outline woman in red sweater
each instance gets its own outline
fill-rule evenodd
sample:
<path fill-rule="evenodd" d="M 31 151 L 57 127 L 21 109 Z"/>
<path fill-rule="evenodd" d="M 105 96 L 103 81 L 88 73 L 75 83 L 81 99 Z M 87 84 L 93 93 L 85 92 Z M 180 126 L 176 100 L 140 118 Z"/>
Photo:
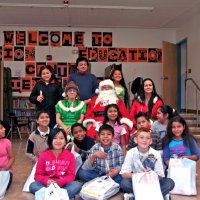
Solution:
<path fill-rule="evenodd" d="M 137 113 L 142 112 L 147 113 L 148 117 L 153 120 L 157 119 L 157 109 L 163 105 L 163 101 L 156 91 L 155 85 L 152 79 L 148 78 L 147 78 L 143 80 L 143 81 L 138 94 L 134 100 L 133 101 L 130 112 L 130 117 L 134 124 L 135 126 L 136 124 L 136 122 L 135 117 Z"/>
<path fill-rule="evenodd" d="M 63 129 L 61 129 L 55 128 L 57 129 L 53 129 L 51 133 L 49 134 L 47 144 L 48 142 L 49 149 L 42 153 L 39 158 L 37 163 L 35 177 L 35 182 L 31 183 L 30 188 L 30 192 L 34 194 L 37 191 L 43 187 L 48 187 L 51 183 L 55 182 L 56 183 L 62 188 L 67 190 L 69 197 L 69 198 L 73 198 L 75 195 L 79 193 L 81 189 L 81 185 L 78 181 L 74 181 L 75 177 L 75 169 L 76 167 L 74 155 L 70 152 L 64 148 L 67 142 L 67 140 L 66 135 Z"/>

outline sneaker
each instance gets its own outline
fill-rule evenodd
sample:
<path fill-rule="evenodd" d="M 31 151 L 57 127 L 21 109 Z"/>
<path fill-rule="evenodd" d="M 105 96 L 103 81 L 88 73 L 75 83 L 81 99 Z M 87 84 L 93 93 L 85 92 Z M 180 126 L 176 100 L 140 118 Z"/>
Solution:
<path fill-rule="evenodd" d="M 124 196 L 124 200 L 134 200 L 135 198 L 134 199 L 134 194 L 132 193 L 125 193 Z"/>

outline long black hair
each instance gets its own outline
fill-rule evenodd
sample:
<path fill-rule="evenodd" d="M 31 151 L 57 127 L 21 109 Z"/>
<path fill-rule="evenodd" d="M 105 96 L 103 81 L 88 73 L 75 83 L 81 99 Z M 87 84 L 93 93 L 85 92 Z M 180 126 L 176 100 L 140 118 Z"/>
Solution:
<path fill-rule="evenodd" d="M 0 121 L 0 125 L 2 125 L 5 129 L 5 124 L 1 119 Z"/>
<path fill-rule="evenodd" d="M 160 107 L 161 114 L 162 112 L 164 115 L 168 114 L 168 117 L 167 117 L 169 121 L 172 117 L 174 117 L 178 115 L 178 112 L 174 109 L 173 109 L 168 105 L 164 105 Z"/>
<path fill-rule="evenodd" d="M 148 78 L 145 78 L 142 83 L 140 88 L 138 96 L 136 98 L 137 100 L 139 96 L 143 103 L 145 100 L 145 96 L 144 85 L 146 81 L 151 81 L 152 85 L 153 85 L 153 89 L 151 97 L 148 103 L 148 109 L 149 113 L 151 113 L 154 105 L 154 101 L 153 103 L 155 97 L 159 97 L 157 98 L 160 99 L 162 101 L 163 101 L 162 99 L 158 94 L 156 90 L 155 85 L 152 79 Z"/>
<path fill-rule="evenodd" d="M 180 116 L 178 115 L 174 117 L 170 119 L 170 120 L 167 127 L 167 133 L 163 139 L 163 148 L 164 148 L 172 141 L 174 137 L 174 133 L 172 131 L 172 127 L 174 122 L 178 122 L 182 124 L 184 128 L 183 132 L 181 136 L 182 136 L 183 142 L 185 146 L 191 148 L 191 149 L 195 148 L 193 147 L 193 143 L 194 139 L 196 142 L 196 139 L 191 135 L 187 124 L 185 120 Z"/>
<path fill-rule="evenodd" d="M 124 103 L 127 108 L 129 108 L 129 97 L 128 90 L 126 86 L 125 80 L 124 79 L 123 74 L 121 70 L 117 68 L 113 68 L 111 71 L 109 78 L 110 79 L 113 81 L 114 84 L 113 73 L 114 75 L 115 71 L 119 71 L 121 74 L 122 78 L 119 83 L 124 89 L 125 90 Z"/>
<path fill-rule="evenodd" d="M 105 114 L 104 115 L 104 119 L 103 124 L 106 124 L 109 120 L 108 115 L 107 114 L 109 109 L 111 108 L 115 108 L 117 110 L 118 114 L 117 119 L 116 117 L 116 121 L 120 126 L 121 123 L 120 122 L 121 114 L 119 110 L 119 108 L 117 104 L 111 104 L 107 105 L 104 112 Z"/>

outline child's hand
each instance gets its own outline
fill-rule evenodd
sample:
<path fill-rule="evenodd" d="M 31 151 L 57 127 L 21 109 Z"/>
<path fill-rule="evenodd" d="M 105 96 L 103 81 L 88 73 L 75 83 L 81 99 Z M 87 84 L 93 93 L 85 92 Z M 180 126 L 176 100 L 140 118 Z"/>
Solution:
<path fill-rule="evenodd" d="M 86 125 L 87 130 L 89 130 L 93 125 L 93 123 L 92 122 L 88 122 Z"/>
<path fill-rule="evenodd" d="M 65 148 L 69 151 L 71 151 L 73 144 L 72 142 L 66 145 L 67 147 Z"/>
<path fill-rule="evenodd" d="M 105 152 L 101 151 L 98 151 L 94 153 L 95 157 L 97 157 L 104 160 L 106 159 L 107 155 Z"/>
<path fill-rule="evenodd" d="M 0 169 L 0 171 L 8 171 L 7 167 L 4 167 Z"/>
<path fill-rule="evenodd" d="M 119 170 L 117 169 L 110 169 L 109 173 L 108 171 L 108 176 L 110 176 L 112 178 L 116 176 L 119 172 Z"/>
<path fill-rule="evenodd" d="M 188 156 L 181 156 L 182 160 L 184 158 L 188 158 Z"/>
<path fill-rule="evenodd" d="M 50 178 L 47 182 L 47 186 L 48 186 L 52 183 L 56 183 L 57 182 L 51 179 Z"/>
<path fill-rule="evenodd" d="M 151 168 L 147 168 L 146 170 L 145 168 L 145 172 L 149 172 L 152 171 Z"/>
<path fill-rule="evenodd" d="M 91 97 L 90 99 L 84 100 L 85 105 L 86 104 L 89 104 L 90 100 L 91 102 Z"/>
<path fill-rule="evenodd" d="M 37 101 L 41 103 L 44 99 L 44 97 L 42 96 L 37 96 Z"/>
<path fill-rule="evenodd" d="M 66 127 L 68 126 L 64 127 L 64 132 L 65 130 L 66 135 L 69 135 L 71 131 L 71 127 Z"/>

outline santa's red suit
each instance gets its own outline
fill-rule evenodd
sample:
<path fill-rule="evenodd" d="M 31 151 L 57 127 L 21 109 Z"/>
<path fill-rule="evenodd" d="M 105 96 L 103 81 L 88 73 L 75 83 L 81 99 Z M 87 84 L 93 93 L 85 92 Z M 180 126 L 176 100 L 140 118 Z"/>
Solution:
<path fill-rule="evenodd" d="M 99 122 L 103 122 L 104 118 L 104 111 L 106 106 L 112 103 L 114 103 L 113 101 L 105 100 L 97 101 L 98 97 L 97 96 L 93 97 L 88 105 L 83 124 L 86 128 L 88 122 L 89 124 L 91 121 L 94 125 Z M 120 113 L 121 113 L 121 118 L 120 120 L 121 124 L 126 124 L 130 130 L 133 126 L 133 122 L 130 119 L 129 114 L 122 100 L 116 97 L 116 99 L 115 103 L 118 105 Z M 111 84 L 110 80 L 105 80 L 100 83 L 100 90 L 103 85 L 108 85 L 114 87 L 113 83 Z M 92 136 L 94 139 L 94 135 L 89 135 Z M 89 131 L 88 132 L 89 134 Z"/>

